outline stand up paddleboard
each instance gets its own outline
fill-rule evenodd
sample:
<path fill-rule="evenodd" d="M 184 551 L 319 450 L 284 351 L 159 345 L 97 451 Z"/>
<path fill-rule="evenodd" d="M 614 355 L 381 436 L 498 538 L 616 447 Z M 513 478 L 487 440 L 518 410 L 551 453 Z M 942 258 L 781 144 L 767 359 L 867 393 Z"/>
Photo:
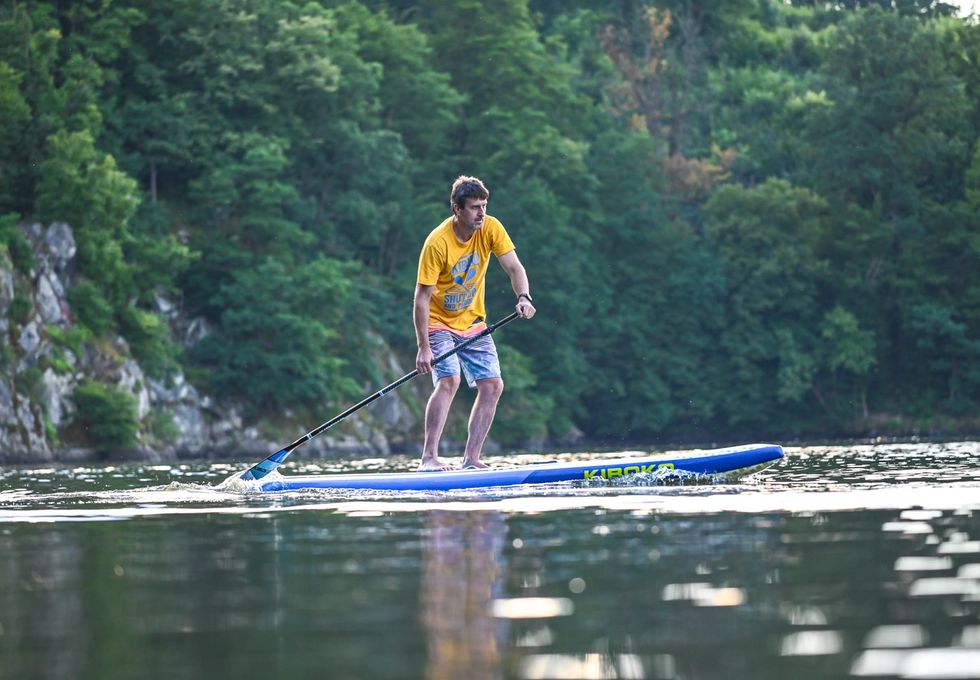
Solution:
<path fill-rule="evenodd" d="M 579 480 L 608 480 L 645 473 L 662 475 L 670 471 L 706 476 L 712 481 L 731 481 L 762 470 L 782 458 L 784 454 L 780 445 L 754 444 L 745 446 L 721 449 L 678 457 L 655 455 L 610 459 L 547 463 L 476 470 L 425 472 L 343 474 L 278 477 L 261 482 L 260 489 L 267 492 L 309 489 L 360 489 L 428 491 L 565 482 Z"/>

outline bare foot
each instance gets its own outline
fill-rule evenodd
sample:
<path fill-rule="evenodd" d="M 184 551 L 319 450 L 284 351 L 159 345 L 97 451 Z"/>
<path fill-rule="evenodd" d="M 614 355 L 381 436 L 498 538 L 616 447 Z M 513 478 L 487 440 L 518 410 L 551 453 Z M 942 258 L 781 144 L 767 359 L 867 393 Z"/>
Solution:
<path fill-rule="evenodd" d="M 462 465 L 462 469 L 488 469 L 490 466 L 478 460 L 472 461 L 468 461 L 464 458 Z"/>
<path fill-rule="evenodd" d="M 457 469 L 457 466 L 451 463 L 445 462 L 438 458 L 432 459 L 423 459 L 416 470 L 422 472 L 427 471 L 448 471 Z"/>

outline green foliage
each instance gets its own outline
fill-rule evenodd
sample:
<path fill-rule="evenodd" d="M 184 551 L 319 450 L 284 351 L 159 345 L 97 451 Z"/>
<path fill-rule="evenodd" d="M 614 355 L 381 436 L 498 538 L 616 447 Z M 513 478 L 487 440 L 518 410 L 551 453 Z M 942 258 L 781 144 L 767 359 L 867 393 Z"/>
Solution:
<path fill-rule="evenodd" d="M 56 356 L 48 359 L 47 363 L 54 371 L 57 375 L 67 375 L 73 372 L 72 364 L 63 356 Z"/>
<path fill-rule="evenodd" d="M 963 138 L 968 107 L 961 82 L 951 73 L 942 56 L 941 38 L 935 27 L 893 12 L 873 10 L 851 14 L 827 35 L 823 69 L 827 75 L 828 94 L 833 104 L 814 124 L 813 136 L 820 141 L 814 152 L 815 176 L 821 188 L 889 217 L 915 213 L 925 197 L 947 200 L 955 196 L 958 182 L 949 174 L 962 171 L 969 149 Z M 943 102 L 931 107 L 923 102 Z M 922 182 L 927 177 L 938 181 Z"/>
<path fill-rule="evenodd" d="M 504 401 L 498 414 L 502 426 L 497 437 L 502 443 L 516 446 L 537 444 L 546 438 L 552 426 L 551 420 L 554 402 L 553 398 L 539 390 L 531 359 L 507 345 L 500 343 L 497 348 L 504 371 L 505 389 L 508 396 Z"/>
<path fill-rule="evenodd" d="M 76 409 L 73 421 L 82 431 L 86 439 L 98 453 L 103 454 L 133 448 L 136 444 L 137 423 L 136 418 L 136 401 L 131 395 L 104 384 L 93 381 L 85 381 L 76 388 L 72 396 Z"/>
<path fill-rule="evenodd" d="M 48 138 L 48 156 L 39 169 L 40 179 L 34 214 L 41 221 L 66 221 L 80 229 L 110 231 L 123 227 L 134 212 L 139 202 L 135 182 L 118 169 L 112 156 L 97 151 L 92 133 L 87 130 L 72 132 L 62 130 Z"/>
<path fill-rule="evenodd" d="M 0 243 L 5 244 L 15 268 L 22 274 L 28 275 L 35 265 L 35 260 L 33 250 L 18 227 L 18 216 L 12 213 L 0 216 Z"/>
<path fill-rule="evenodd" d="M 42 386 L 42 380 L 43 372 L 38 366 L 29 366 L 15 375 L 14 380 L 14 384 L 16 391 L 25 396 L 39 402 L 43 401 Z"/>
<path fill-rule="evenodd" d="M 85 326 L 77 324 L 67 328 L 63 328 L 58 326 L 48 326 L 46 329 L 49 339 L 56 345 L 68 349 L 77 357 L 81 357 L 84 345 L 92 339 L 92 331 Z"/>
<path fill-rule="evenodd" d="M 7 311 L 8 318 L 15 322 L 22 325 L 27 323 L 30 317 L 33 308 L 30 300 L 18 290 L 11 301 Z"/>
<path fill-rule="evenodd" d="M 165 444 L 173 443 L 180 436 L 180 431 L 175 422 L 172 412 L 167 409 L 153 409 L 147 418 L 147 428 L 150 435 L 156 443 Z"/>
<path fill-rule="evenodd" d="M 97 285 L 89 281 L 81 281 L 69 291 L 68 300 L 76 319 L 89 330 L 96 337 L 105 335 L 115 324 L 113 307 L 106 299 Z"/>
<path fill-rule="evenodd" d="M 148 375 L 157 378 L 165 376 L 167 372 L 177 366 L 177 349 L 170 339 L 169 329 L 165 321 L 157 315 L 130 305 L 119 316 L 119 327 L 122 334 L 126 339 L 134 356 Z"/>
<path fill-rule="evenodd" d="M 122 306 L 133 293 L 136 285 L 132 278 L 132 266 L 124 259 L 123 244 L 128 237 L 126 225 L 139 203 L 135 181 L 119 170 L 113 158 L 96 150 L 91 132 L 84 130 L 80 132 L 60 131 L 48 139 L 48 158 L 41 163 L 35 214 L 38 219 L 50 221 L 66 221 L 75 227 L 78 250 L 77 258 L 81 272 L 99 286 L 106 299 L 115 306 Z"/>
<path fill-rule="evenodd" d="M 726 377 L 727 403 L 721 406 L 733 423 L 743 422 L 758 427 L 776 414 L 781 402 L 800 403 L 815 374 L 820 288 L 828 273 L 827 264 L 819 259 L 816 248 L 827 208 L 825 201 L 808 190 L 792 186 L 784 180 L 771 179 L 753 189 L 732 185 L 720 188 L 705 205 L 705 231 L 716 252 L 728 292 L 725 308 L 725 323 L 719 342 L 733 369 Z M 760 407 L 758 395 L 766 394 L 770 413 Z"/>
<path fill-rule="evenodd" d="M 233 273 L 231 282 L 223 286 L 216 298 L 222 309 L 220 330 L 192 348 L 191 357 L 199 365 L 208 367 L 211 387 L 221 394 L 247 396 L 252 415 L 274 412 L 287 408 L 324 401 L 342 401 L 357 393 L 356 384 L 343 374 L 344 361 L 332 351 L 348 297 L 351 293 L 349 277 L 356 271 L 336 261 L 321 258 L 297 272 L 289 272 L 277 261 L 269 259 Z"/>
<path fill-rule="evenodd" d="M 4 123 L 0 128 L 0 210 L 6 210 L 15 204 L 15 197 L 12 193 L 15 184 L 12 180 L 20 171 L 15 164 L 18 153 L 18 146 L 23 143 L 26 129 L 30 121 L 30 107 L 19 90 L 24 76 L 4 61 L 0 61 L 0 118 Z"/>
<path fill-rule="evenodd" d="M 874 351 L 874 336 L 868 331 L 862 330 L 855 316 L 842 307 L 838 306 L 828 312 L 824 317 L 821 329 L 821 337 L 828 342 L 827 364 L 831 370 L 842 369 L 856 376 L 866 375 L 875 362 Z"/>
<path fill-rule="evenodd" d="M 131 269 L 131 279 L 138 284 L 141 301 L 149 303 L 155 293 L 177 294 L 180 290 L 176 280 L 199 258 L 200 254 L 192 251 L 186 244 L 180 242 L 172 227 L 172 217 L 161 203 L 143 203 L 131 223 L 130 234 L 123 244 L 123 254 Z"/>
<path fill-rule="evenodd" d="M 46 415 L 43 420 L 43 426 L 47 442 L 53 447 L 57 447 L 61 445 L 61 440 L 57 429 Z"/>
<path fill-rule="evenodd" d="M 78 355 L 89 339 L 118 329 L 146 370 L 160 376 L 177 363 L 218 398 L 235 400 L 256 417 L 350 401 L 376 373 L 364 338 L 379 334 L 411 357 L 410 296 L 421 239 L 447 214 L 446 191 L 456 174 L 479 174 L 491 187 L 490 211 L 506 224 L 528 271 L 539 312 L 535 321 L 508 326 L 500 346 L 508 388 L 492 436 L 517 445 L 579 430 L 600 439 L 717 438 L 858 430 L 883 411 L 937 423 L 980 406 L 980 145 L 980 26 L 949 17 L 941 2 L 631 2 L 328 0 L 117 0 L 107 3 L 7 3 L 0 11 L 0 241 L 21 276 L 36 267 L 18 223 L 68 221 L 78 242 L 78 282 L 69 294 L 76 327 L 47 330 L 54 341 Z M 179 357 L 163 320 L 148 311 L 162 295 L 207 324 L 211 335 Z M 488 279 L 488 306 L 493 319 L 510 311 L 514 293 L 497 268 Z M 6 313 L 16 324 L 28 321 L 32 304 L 19 288 Z"/>

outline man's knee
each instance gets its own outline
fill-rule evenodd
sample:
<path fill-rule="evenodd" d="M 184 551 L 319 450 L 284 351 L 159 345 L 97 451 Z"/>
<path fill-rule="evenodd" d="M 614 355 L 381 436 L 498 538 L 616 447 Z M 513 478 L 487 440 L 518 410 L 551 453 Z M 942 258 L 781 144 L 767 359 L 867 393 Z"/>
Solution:
<path fill-rule="evenodd" d="M 477 381 L 477 386 L 478 392 L 487 396 L 488 397 L 496 399 L 500 397 L 504 389 L 504 383 L 502 378 L 497 377 L 495 378 L 489 378 Z"/>
<path fill-rule="evenodd" d="M 461 383 L 461 379 L 459 375 L 450 375 L 438 379 L 436 383 L 436 389 L 449 394 L 455 394 Z"/>

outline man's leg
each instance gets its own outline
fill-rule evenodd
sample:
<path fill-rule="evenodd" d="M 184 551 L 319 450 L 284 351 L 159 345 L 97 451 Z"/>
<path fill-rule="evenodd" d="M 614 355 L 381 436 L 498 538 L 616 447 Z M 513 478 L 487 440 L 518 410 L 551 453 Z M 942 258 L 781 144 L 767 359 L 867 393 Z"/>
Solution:
<path fill-rule="evenodd" d="M 460 384 L 460 375 L 451 375 L 439 379 L 427 404 L 425 414 L 425 435 L 421 462 L 418 471 L 435 470 L 452 470 L 454 466 L 441 460 L 438 456 L 439 443 L 452 401 Z"/>
<path fill-rule="evenodd" d="M 484 468 L 489 467 L 480 461 L 480 457 L 485 440 L 495 415 L 495 411 L 504 386 L 502 378 L 488 378 L 476 381 L 477 395 L 470 416 L 467 442 L 462 466 Z"/>

